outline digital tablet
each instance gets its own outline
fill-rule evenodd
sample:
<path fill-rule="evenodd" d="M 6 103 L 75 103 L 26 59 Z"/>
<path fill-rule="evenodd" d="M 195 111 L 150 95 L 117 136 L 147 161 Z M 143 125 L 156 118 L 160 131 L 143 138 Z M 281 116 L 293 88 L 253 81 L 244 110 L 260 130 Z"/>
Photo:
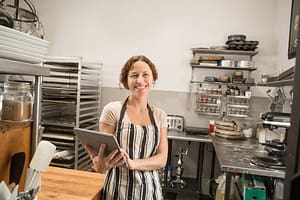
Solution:
<path fill-rule="evenodd" d="M 78 128 L 74 128 L 74 132 L 75 134 L 83 145 L 87 145 L 86 144 L 94 148 L 95 152 L 98 153 L 99 149 L 101 144 L 106 144 L 105 153 L 105 155 L 109 154 L 111 152 L 116 149 L 118 149 L 120 153 L 120 147 L 116 138 L 115 135 L 108 133 L 101 132 L 90 130 Z"/>

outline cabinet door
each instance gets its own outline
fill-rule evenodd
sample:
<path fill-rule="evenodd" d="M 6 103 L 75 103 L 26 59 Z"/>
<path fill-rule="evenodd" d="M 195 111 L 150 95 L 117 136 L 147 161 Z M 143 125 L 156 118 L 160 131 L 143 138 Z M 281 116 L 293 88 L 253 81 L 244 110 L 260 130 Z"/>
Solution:
<path fill-rule="evenodd" d="M 9 180 L 10 168 L 10 162 L 11 158 L 15 153 L 20 152 L 25 152 L 25 159 L 22 176 L 21 177 L 19 191 L 23 191 L 25 182 L 26 170 L 28 168 L 31 157 L 31 123 L 19 123 L 19 125 L 15 123 L 0 123 L 0 177 L 0 181 L 4 180 L 8 184 Z"/>

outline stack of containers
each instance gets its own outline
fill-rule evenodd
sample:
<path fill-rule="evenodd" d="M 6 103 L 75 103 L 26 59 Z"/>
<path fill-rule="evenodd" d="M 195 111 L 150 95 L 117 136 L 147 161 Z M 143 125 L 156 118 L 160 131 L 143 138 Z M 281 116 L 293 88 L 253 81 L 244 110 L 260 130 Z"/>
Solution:
<path fill-rule="evenodd" d="M 34 64 L 36 63 L 40 63 L 44 62 L 47 54 L 49 46 L 49 42 L 34 36 L 21 32 L 17 30 L 0 25 L 0 58 L 8 59 L 12 60 L 25 62 Z"/>

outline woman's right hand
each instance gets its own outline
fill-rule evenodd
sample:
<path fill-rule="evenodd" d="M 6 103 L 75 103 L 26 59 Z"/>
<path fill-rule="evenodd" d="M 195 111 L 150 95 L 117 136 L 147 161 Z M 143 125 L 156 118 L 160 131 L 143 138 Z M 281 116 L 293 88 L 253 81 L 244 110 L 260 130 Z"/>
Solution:
<path fill-rule="evenodd" d="M 91 146 L 87 145 L 85 147 L 93 163 L 92 168 L 93 169 L 97 172 L 104 174 L 108 170 L 111 168 L 112 168 L 123 165 L 125 162 L 122 155 L 119 153 L 117 149 L 116 149 L 111 152 L 106 156 L 104 155 L 106 146 L 105 144 L 101 144 L 97 155 L 94 150 Z"/>

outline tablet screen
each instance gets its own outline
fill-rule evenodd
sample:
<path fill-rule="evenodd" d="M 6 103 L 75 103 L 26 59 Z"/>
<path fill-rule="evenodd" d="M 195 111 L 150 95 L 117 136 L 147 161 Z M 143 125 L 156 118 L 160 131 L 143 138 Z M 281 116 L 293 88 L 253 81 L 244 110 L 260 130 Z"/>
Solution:
<path fill-rule="evenodd" d="M 120 152 L 120 147 L 116 138 L 115 135 L 108 133 L 101 132 L 90 130 L 78 128 L 74 128 L 74 132 L 77 136 L 80 142 L 84 145 L 86 145 L 86 144 L 94 148 L 95 152 L 98 153 L 99 149 L 101 144 L 106 144 L 106 148 L 105 153 L 106 155 L 110 153 L 112 151 L 116 149 L 118 149 Z"/>

